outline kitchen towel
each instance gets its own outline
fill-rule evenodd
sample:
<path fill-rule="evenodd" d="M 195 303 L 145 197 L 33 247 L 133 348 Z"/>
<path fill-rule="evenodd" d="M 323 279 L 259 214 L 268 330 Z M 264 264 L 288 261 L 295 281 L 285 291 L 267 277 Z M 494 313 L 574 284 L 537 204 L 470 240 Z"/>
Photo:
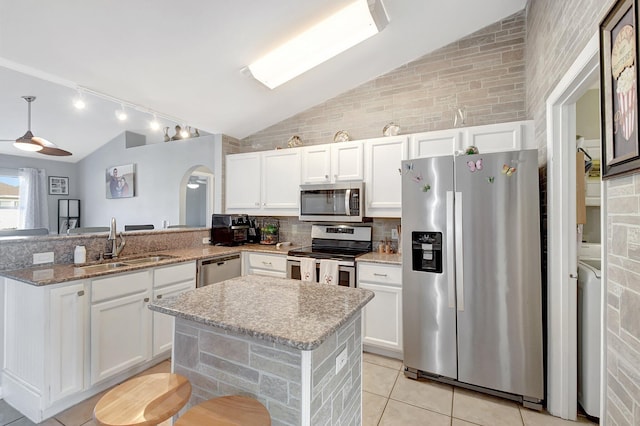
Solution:
<path fill-rule="evenodd" d="M 316 262 L 315 258 L 300 258 L 300 270 L 301 280 L 305 282 L 316 282 Z"/>
<path fill-rule="evenodd" d="M 325 259 L 320 260 L 320 267 L 319 269 L 320 273 L 319 282 L 323 284 L 338 284 L 339 272 L 339 262 L 335 260 Z"/>

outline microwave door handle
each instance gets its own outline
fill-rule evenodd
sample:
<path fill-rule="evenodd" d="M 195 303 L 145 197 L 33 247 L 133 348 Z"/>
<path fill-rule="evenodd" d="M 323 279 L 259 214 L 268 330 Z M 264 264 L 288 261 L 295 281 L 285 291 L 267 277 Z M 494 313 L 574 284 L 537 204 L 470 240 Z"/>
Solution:
<path fill-rule="evenodd" d="M 347 216 L 351 216 L 350 202 L 351 196 L 351 189 L 346 189 L 345 196 L 345 212 Z"/>

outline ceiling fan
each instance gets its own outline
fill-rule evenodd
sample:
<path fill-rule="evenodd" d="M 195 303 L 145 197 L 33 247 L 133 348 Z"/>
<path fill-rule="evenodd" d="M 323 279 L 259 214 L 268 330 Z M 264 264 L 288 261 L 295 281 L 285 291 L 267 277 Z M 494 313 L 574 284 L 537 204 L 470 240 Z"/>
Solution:
<path fill-rule="evenodd" d="M 12 142 L 16 148 L 27 151 L 36 152 L 46 155 L 59 156 L 69 156 L 73 153 L 59 148 L 51 142 L 41 137 L 34 136 L 31 130 L 31 103 L 37 98 L 34 96 L 21 96 L 28 104 L 28 130 L 24 135 L 14 140 L 13 139 L 5 140 L 0 140 L 0 142 Z"/>

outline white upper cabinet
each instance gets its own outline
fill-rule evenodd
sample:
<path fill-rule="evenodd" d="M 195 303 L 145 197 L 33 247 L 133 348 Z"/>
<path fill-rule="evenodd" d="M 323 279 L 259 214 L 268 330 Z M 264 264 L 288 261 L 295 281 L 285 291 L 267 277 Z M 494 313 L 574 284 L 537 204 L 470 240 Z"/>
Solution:
<path fill-rule="evenodd" d="M 323 183 L 329 183 L 345 181 L 357 181 L 363 179 L 363 160 L 362 141 L 351 141 L 338 143 L 308 146 L 302 149 L 302 177 L 301 182 L 306 184 Z"/>
<path fill-rule="evenodd" d="M 401 176 L 399 172 L 401 161 L 407 159 L 408 149 L 408 141 L 407 136 L 394 136 L 367 140 L 363 142 L 365 163 L 365 213 L 367 217 L 401 217 Z"/>
<path fill-rule="evenodd" d="M 225 209 L 227 213 L 248 213 L 252 214 L 281 215 L 285 216 L 298 214 L 301 156 L 299 147 L 290 149 L 227 155 L 226 160 L 226 205 Z"/>
<path fill-rule="evenodd" d="M 481 154 L 486 153 L 499 152 L 537 148 L 534 138 L 534 130 L 532 121 L 511 122 L 452 129 L 414 134 L 410 135 L 410 159 L 419 158 L 452 155 L 458 155 L 462 153 L 470 146 L 476 146 Z"/>
<path fill-rule="evenodd" d="M 268 214 L 298 214 L 299 198 L 300 172 L 300 149 L 292 149 L 268 151 L 262 153 L 262 196 L 261 198 L 263 211 Z"/>
<path fill-rule="evenodd" d="M 302 175 L 301 182 L 306 184 L 321 183 L 326 183 L 330 182 L 331 176 L 331 145 L 327 144 L 321 145 L 314 145 L 302 148 Z"/>
<path fill-rule="evenodd" d="M 410 159 L 429 157 L 442 156 L 447 156 L 454 155 L 455 147 L 460 146 L 463 135 L 461 129 L 450 129 L 446 130 L 413 134 L 410 137 Z"/>
<path fill-rule="evenodd" d="M 229 155 L 226 156 L 226 192 L 226 209 L 255 210 L 261 207 L 260 199 L 261 153 L 257 152 Z"/>
<path fill-rule="evenodd" d="M 536 149 L 533 132 L 533 121 L 519 121 L 517 122 L 510 122 L 471 127 L 464 129 L 465 133 L 465 137 L 456 147 L 456 151 L 464 151 L 467 146 L 476 146 L 481 154 L 486 153 L 510 151 L 525 149 Z"/>

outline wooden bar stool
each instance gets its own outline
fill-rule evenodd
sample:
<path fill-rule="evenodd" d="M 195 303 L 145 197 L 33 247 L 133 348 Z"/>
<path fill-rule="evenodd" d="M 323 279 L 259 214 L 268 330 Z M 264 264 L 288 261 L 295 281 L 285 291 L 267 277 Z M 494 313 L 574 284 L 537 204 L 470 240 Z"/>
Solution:
<path fill-rule="evenodd" d="M 173 416 L 188 402 L 191 394 L 191 385 L 187 378 L 178 374 L 166 373 L 159 373 L 135 377 L 113 388 L 100 399 L 94 410 L 94 418 L 99 425 L 110 426 L 149 426 L 159 424 Z"/>
<path fill-rule="evenodd" d="M 195 406 L 190 409 L 176 421 L 175 426 L 229 426 L 233 425 L 254 426 L 271 426 L 271 421 L 269 413 L 263 404 L 254 399 L 248 397 L 235 395 L 237 396 L 227 396 L 210 399 Z"/>

